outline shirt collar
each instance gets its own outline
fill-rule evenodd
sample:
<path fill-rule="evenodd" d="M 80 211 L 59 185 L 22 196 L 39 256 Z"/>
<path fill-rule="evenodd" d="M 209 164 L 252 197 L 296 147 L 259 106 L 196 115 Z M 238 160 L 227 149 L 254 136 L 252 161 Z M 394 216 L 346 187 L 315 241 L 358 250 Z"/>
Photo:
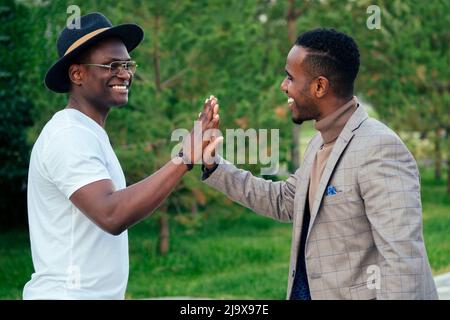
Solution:
<path fill-rule="evenodd" d="M 327 116 L 323 119 L 315 123 L 315 129 L 319 131 L 325 144 L 332 142 L 337 139 L 337 138 L 343 129 L 345 125 L 359 105 L 356 96 L 353 96 L 351 100 L 350 100 L 331 114 Z"/>

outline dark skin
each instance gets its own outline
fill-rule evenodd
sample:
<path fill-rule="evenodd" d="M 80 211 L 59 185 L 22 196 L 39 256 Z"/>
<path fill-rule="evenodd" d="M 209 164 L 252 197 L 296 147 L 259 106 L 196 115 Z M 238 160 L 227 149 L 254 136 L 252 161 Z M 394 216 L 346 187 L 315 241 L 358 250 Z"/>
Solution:
<path fill-rule="evenodd" d="M 291 111 L 293 123 L 302 124 L 304 121 L 313 120 L 319 121 L 335 111 L 340 107 L 350 100 L 352 96 L 344 98 L 337 96 L 333 91 L 327 78 L 323 76 L 315 76 L 310 73 L 307 63 L 304 60 L 308 53 L 307 49 L 301 46 L 295 45 L 290 51 L 287 58 L 285 69 L 287 75 L 282 82 L 280 87 L 282 91 L 286 93 L 288 97 L 294 100 L 293 104 L 288 104 Z"/>
<path fill-rule="evenodd" d="M 115 190 L 112 180 L 100 180 L 87 185 L 74 192 L 70 199 L 72 203 L 103 230 L 114 235 L 118 235 L 128 228 L 151 214 L 171 192 L 187 171 L 187 167 L 184 163 L 176 164 L 170 161 L 149 177 L 122 190 Z M 132 82 L 133 76 L 125 70 L 115 76 L 111 75 L 109 69 L 92 66 L 74 64 L 69 67 L 69 74 L 72 84 L 67 108 L 73 108 L 82 112 L 104 127 L 107 116 L 111 108 L 126 104 L 128 100 L 128 90 Z M 112 61 L 123 61 L 131 59 L 123 42 L 117 39 L 108 39 L 98 44 L 89 56 L 89 63 L 108 64 Z M 219 119 L 217 99 L 212 97 L 205 102 L 203 110 L 198 120 L 202 122 L 202 131 L 217 127 Z M 191 150 L 187 150 L 188 158 L 193 162 L 200 160 L 203 155 L 192 147 Z M 112 85 L 125 85 L 128 89 L 113 89 Z M 202 143 L 202 149 L 208 145 L 208 141 Z M 188 139 L 192 141 L 193 134 Z"/>
<path fill-rule="evenodd" d="M 69 76 L 72 83 L 70 95 L 67 108 L 76 108 L 93 119 L 103 127 L 111 107 L 116 107 L 124 105 L 128 102 L 128 92 L 122 92 L 112 89 L 113 85 L 125 85 L 130 88 L 133 80 L 133 75 L 124 70 L 117 75 L 111 75 L 109 69 L 79 64 L 72 64 L 69 69 Z M 91 50 L 86 58 L 89 63 L 108 64 L 113 61 L 129 61 L 130 57 L 124 44 L 118 39 L 111 38 L 98 43 L 95 48 Z"/>

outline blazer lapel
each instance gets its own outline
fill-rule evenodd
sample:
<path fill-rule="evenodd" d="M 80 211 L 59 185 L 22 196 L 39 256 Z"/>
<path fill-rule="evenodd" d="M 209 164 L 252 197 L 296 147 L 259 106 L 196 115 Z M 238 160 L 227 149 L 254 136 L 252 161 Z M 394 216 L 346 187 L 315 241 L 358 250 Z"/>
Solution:
<path fill-rule="evenodd" d="M 311 145 L 308 152 L 305 154 L 304 161 L 299 179 L 297 183 L 296 193 L 298 193 L 299 197 L 298 199 L 299 211 L 303 212 L 305 205 L 306 198 L 308 193 L 311 171 L 315 156 L 318 150 L 323 143 L 322 138 L 319 133 L 315 139 L 311 141 Z"/>
<path fill-rule="evenodd" d="M 311 209 L 310 214 L 311 215 L 308 233 L 308 238 L 314 222 L 319 210 L 325 190 L 331 177 L 335 167 L 338 161 L 341 157 L 344 151 L 354 135 L 354 131 L 369 117 L 363 107 L 359 106 L 346 124 L 338 138 L 327 161 L 327 163 L 319 183 L 315 197 L 314 203 L 310 205 Z"/>

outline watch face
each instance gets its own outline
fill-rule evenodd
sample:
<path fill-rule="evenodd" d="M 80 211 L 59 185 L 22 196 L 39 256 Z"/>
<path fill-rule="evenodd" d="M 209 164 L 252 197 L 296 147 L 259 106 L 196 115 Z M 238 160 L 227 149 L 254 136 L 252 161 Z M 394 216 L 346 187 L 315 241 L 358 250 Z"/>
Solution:
<path fill-rule="evenodd" d="M 183 159 L 183 163 L 187 166 L 188 170 L 189 171 L 193 169 L 193 164 L 191 163 L 185 162 L 183 151 L 181 150 L 178 154 L 178 156 L 182 158 Z"/>

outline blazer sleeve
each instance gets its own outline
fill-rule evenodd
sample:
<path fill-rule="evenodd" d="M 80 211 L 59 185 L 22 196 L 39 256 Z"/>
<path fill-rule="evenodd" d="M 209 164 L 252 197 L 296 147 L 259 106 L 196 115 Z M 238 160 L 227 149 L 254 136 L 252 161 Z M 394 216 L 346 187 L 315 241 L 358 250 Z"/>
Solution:
<path fill-rule="evenodd" d="M 413 157 L 398 136 L 393 133 L 373 137 L 373 142 L 367 146 L 368 150 L 361 164 L 358 174 L 358 181 L 365 208 L 365 213 L 371 225 L 372 233 L 379 259 L 377 263 L 380 271 L 380 285 L 377 289 L 377 299 L 417 299 L 426 295 L 434 290 L 433 284 L 428 281 L 430 270 L 423 237 L 422 215 L 420 191 L 420 181 L 417 165 Z"/>
<path fill-rule="evenodd" d="M 293 215 L 294 199 L 297 179 L 295 174 L 291 175 L 286 181 L 276 182 L 255 177 L 250 172 L 236 168 L 234 165 L 220 157 L 220 163 L 217 168 L 208 178 L 204 180 L 206 184 L 223 193 L 232 200 L 264 216 L 270 217 L 276 220 L 288 222 L 292 221 Z"/>

